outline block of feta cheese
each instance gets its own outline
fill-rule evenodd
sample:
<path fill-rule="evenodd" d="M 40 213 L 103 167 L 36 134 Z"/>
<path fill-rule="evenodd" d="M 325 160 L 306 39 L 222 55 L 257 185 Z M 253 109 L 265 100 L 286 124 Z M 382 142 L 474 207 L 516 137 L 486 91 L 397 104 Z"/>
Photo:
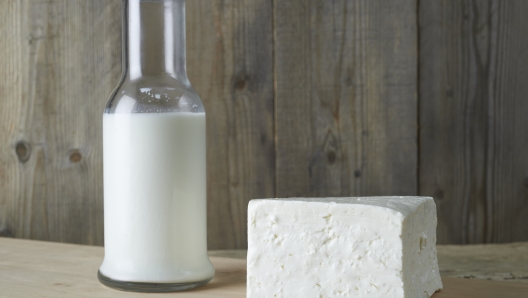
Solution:
<path fill-rule="evenodd" d="M 248 208 L 247 298 L 264 297 L 301 297 L 306 298 L 349 297 L 418 298 L 429 297 L 442 288 L 437 262 L 436 241 L 436 205 L 431 197 L 370 197 L 352 198 L 314 198 L 260 199 L 250 201 Z"/>

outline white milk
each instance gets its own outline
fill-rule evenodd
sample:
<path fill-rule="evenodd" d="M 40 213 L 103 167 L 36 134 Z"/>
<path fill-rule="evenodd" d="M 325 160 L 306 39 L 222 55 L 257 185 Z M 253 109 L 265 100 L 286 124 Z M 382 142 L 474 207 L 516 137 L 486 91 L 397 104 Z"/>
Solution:
<path fill-rule="evenodd" d="M 103 115 L 104 137 L 104 206 L 105 258 L 100 270 L 102 274 L 114 280 L 140 282 L 180 283 L 208 280 L 214 275 L 214 269 L 207 256 L 206 233 L 206 160 L 205 113 L 113 114 Z"/>

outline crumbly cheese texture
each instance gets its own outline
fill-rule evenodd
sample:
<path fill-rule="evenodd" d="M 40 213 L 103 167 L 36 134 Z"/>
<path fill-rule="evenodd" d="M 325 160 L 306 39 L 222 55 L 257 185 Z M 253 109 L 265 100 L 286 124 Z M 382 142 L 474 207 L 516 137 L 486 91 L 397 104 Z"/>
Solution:
<path fill-rule="evenodd" d="M 314 198 L 262 199 L 250 201 L 248 209 L 248 240 L 247 297 L 301 297 L 305 298 L 352 297 L 417 298 L 430 297 L 442 287 L 437 261 L 436 242 L 436 205 L 431 197 L 364 197 L 360 198 Z"/>

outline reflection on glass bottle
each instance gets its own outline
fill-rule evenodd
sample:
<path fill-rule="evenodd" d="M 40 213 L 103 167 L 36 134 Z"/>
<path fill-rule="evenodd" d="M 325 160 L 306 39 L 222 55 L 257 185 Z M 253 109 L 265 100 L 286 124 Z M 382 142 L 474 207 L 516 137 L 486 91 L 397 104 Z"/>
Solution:
<path fill-rule="evenodd" d="M 207 256 L 206 232 L 206 169 L 205 114 L 202 102 L 189 83 L 185 67 L 185 0 L 124 0 L 123 61 L 124 68 L 122 80 L 112 94 L 103 115 L 104 139 L 104 186 L 105 258 L 98 274 L 99 279 L 103 284 L 123 290 L 152 292 L 185 290 L 205 284 L 214 276 L 214 269 Z"/>

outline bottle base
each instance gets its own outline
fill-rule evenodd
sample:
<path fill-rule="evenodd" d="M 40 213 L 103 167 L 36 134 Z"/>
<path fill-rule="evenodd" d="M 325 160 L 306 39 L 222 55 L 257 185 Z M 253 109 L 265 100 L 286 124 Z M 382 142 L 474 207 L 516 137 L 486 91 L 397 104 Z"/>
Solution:
<path fill-rule="evenodd" d="M 183 291 L 196 288 L 204 285 L 209 282 L 212 278 L 205 280 L 195 282 L 177 283 L 160 283 L 138 282 L 131 282 L 114 280 L 102 274 L 99 270 L 97 275 L 100 282 L 106 286 L 116 289 L 124 291 L 137 292 L 152 293 L 171 292 Z"/>

